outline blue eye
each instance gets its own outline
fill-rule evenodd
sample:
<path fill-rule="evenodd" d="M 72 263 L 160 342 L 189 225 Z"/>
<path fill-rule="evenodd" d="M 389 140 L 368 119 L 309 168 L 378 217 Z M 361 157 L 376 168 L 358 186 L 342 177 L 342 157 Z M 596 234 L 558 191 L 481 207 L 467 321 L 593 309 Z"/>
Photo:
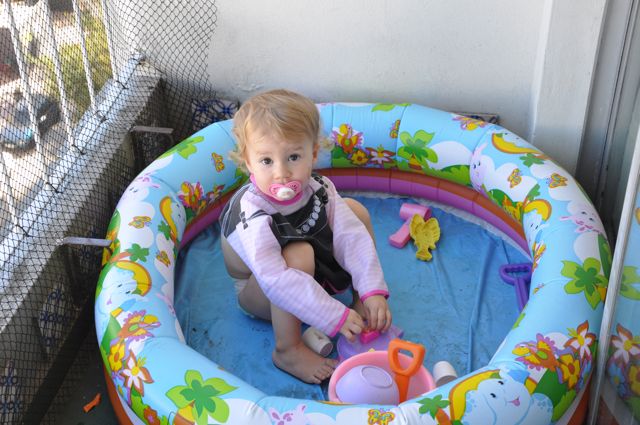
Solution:
<path fill-rule="evenodd" d="M 298 154 L 292 154 L 291 156 L 290 154 L 289 160 L 292 161 L 296 161 L 300 159 L 300 155 Z"/>

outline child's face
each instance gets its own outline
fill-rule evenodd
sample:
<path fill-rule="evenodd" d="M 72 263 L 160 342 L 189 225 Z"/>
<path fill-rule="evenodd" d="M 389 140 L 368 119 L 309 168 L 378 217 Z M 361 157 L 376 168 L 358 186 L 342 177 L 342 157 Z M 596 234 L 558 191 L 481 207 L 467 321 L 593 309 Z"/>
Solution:
<path fill-rule="evenodd" d="M 309 140 L 292 141 L 283 139 L 279 136 L 270 134 L 259 138 L 251 137 L 247 141 L 245 152 L 245 162 L 248 169 L 253 175 L 259 189 L 264 193 L 269 194 L 269 186 L 274 183 L 284 184 L 296 180 L 301 182 L 305 186 L 311 175 L 313 165 L 317 157 L 318 145 Z"/>

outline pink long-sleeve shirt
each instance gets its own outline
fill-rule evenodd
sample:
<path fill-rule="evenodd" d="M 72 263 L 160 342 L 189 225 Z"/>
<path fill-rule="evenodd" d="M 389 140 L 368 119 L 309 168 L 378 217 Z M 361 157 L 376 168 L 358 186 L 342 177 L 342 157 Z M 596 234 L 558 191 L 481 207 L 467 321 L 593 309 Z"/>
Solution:
<path fill-rule="evenodd" d="M 271 228 L 271 214 L 280 213 L 286 216 L 302 208 L 322 185 L 314 179 L 309 179 L 302 196 L 297 202 L 289 205 L 282 205 L 272 201 L 252 184 L 245 190 L 240 189 L 235 196 L 240 196 L 241 218 L 235 229 L 227 236 L 227 240 L 252 272 L 268 299 L 278 307 L 293 314 L 302 321 L 317 328 L 332 337 L 337 334 L 348 316 L 349 308 L 326 292 L 312 276 L 299 270 L 288 267 L 282 255 L 282 249 Z M 351 274 L 353 286 L 363 301 L 374 294 L 388 297 L 388 290 L 373 241 L 366 228 L 337 192 L 332 182 L 328 178 L 322 177 L 328 197 L 325 207 L 328 221 L 333 233 L 333 254 L 338 263 Z"/>

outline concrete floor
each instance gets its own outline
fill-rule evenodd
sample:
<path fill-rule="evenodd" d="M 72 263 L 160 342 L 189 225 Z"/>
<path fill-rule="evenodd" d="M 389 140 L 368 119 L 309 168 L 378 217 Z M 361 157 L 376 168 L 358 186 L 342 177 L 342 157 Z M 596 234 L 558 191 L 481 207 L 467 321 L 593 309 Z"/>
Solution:
<path fill-rule="evenodd" d="M 90 332 L 85 339 L 72 366 L 65 379 L 43 423 L 48 423 L 70 425 L 118 425 L 116 417 L 108 397 L 101 360 L 97 346 L 95 332 Z M 85 413 L 83 407 L 92 400 L 99 392 L 101 396 L 101 402 L 89 412 Z"/>

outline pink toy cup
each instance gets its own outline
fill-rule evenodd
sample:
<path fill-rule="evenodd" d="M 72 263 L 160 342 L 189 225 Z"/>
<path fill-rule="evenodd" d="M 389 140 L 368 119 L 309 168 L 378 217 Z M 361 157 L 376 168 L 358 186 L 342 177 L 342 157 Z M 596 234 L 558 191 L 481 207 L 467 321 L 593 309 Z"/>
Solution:
<path fill-rule="evenodd" d="M 328 394 L 330 402 L 342 402 L 339 398 L 336 392 L 336 386 L 339 380 L 343 378 L 350 370 L 359 366 L 365 366 L 367 365 L 376 366 L 384 370 L 394 379 L 394 374 L 389 363 L 389 355 L 387 351 L 372 351 L 355 355 L 343 361 L 335 370 L 330 378 L 328 390 Z M 411 399 L 429 391 L 435 388 L 435 384 L 433 378 L 427 369 L 423 365 L 410 379 L 407 395 L 407 399 Z M 372 397 L 365 403 L 374 404 L 385 404 L 378 402 L 374 399 L 377 395 L 374 388 L 366 388 L 366 386 L 360 386 L 352 390 L 358 393 L 361 397 L 369 395 Z M 402 353 L 398 353 L 398 358 L 402 368 L 408 368 L 412 362 L 412 357 L 406 355 Z"/>

